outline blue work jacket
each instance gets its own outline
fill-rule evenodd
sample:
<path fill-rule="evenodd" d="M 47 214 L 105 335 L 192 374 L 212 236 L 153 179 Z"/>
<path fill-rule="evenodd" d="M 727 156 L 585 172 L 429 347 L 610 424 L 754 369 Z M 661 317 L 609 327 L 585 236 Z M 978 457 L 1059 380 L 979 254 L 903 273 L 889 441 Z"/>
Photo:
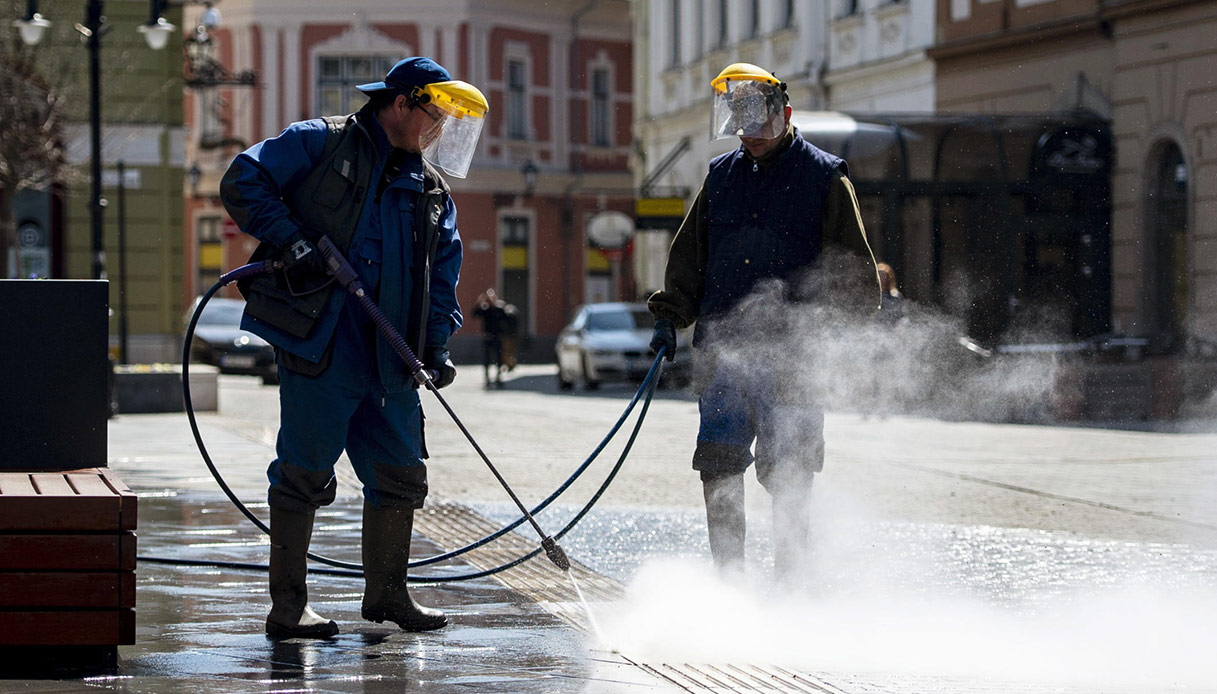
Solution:
<path fill-rule="evenodd" d="M 424 267 L 416 242 L 419 224 L 415 208 L 427 190 L 422 157 L 408 153 L 398 175 L 391 180 L 377 199 L 377 188 L 391 144 L 369 107 L 356 115 L 354 128 L 375 147 L 376 160 L 366 175 L 348 181 L 355 194 L 363 196 L 358 220 L 346 254 L 383 312 L 397 330 L 405 336 L 412 321 L 422 327 L 426 346 L 444 346 L 463 321 L 456 294 L 463 251 L 457 227 L 455 203 L 445 194 L 429 277 L 429 306 L 419 306 L 414 288 Z M 319 229 L 306 210 L 289 207 L 293 191 L 320 165 L 330 133 L 326 121 L 315 119 L 291 124 L 279 135 L 252 146 L 236 157 L 225 177 L 222 193 L 225 205 L 247 234 L 281 249 L 306 225 L 309 239 L 334 230 Z M 246 313 L 241 326 L 283 350 L 314 363 L 320 361 L 333 336 L 348 293 L 332 289 L 317 322 L 305 337 L 296 336 Z M 377 360 L 381 381 L 388 393 L 410 387 L 409 373 L 384 339 L 378 337 Z M 303 200 L 295 204 L 305 208 L 314 202 Z"/>

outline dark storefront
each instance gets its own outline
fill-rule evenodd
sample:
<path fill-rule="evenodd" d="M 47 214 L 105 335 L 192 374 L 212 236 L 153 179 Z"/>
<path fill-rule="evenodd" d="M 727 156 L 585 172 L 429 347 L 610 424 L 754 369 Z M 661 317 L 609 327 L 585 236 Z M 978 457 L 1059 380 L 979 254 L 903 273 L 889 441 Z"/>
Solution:
<path fill-rule="evenodd" d="M 876 256 L 894 267 L 903 292 L 912 300 L 933 302 L 964 319 L 969 336 L 980 343 L 1073 341 L 1110 332 L 1111 298 L 1111 190 L 1112 140 L 1109 124 L 1088 113 L 1041 115 L 940 115 L 795 113 L 793 120 L 810 142 L 847 159 Z"/>

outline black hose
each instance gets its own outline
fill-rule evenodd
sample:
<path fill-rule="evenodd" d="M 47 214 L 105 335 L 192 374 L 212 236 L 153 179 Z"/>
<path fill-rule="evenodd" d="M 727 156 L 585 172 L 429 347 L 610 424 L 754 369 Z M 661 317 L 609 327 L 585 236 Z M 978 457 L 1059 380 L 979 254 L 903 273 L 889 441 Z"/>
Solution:
<path fill-rule="evenodd" d="M 531 510 L 493 533 L 463 547 L 430 557 L 410 562 L 407 567 L 415 568 L 451 559 L 478 548 L 509 532 L 551 504 L 577 480 L 615 436 L 645 391 L 646 399 L 634 428 L 616 464 L 590 501 L 553 539 L 560 538 L 572 529 L 602 495 L 624 462 L 642 425 L 661 372 L 663 350 L 657 355 L 646 377 L 617 421 L 600 443 L 576 470 L 552 494 Z M 220 288 L 240 279 L 270 272 L 279 267 L 273 260 L 242 266 L 224 275 L 201 298 L 187 326 L 183 354 L 183 389 L 185 408 L 194 438 L 204 462 L 226 496 L 263 533 L 269 534 L 269 528 L 244 505 L 224 480 L 208 453 L 198 428 L 189 387 L 190 347 L 198 320 L 205 305 Z M 213 566 L 225 568 L 266 570 L 269 566 L 252 563 L 174 559 L 140 555 L 139 561 L 190 566 Z M 462 575 L 411 578 L 422 583 L 434 583 L 473 579 L 493 574 L 513 567 L 548 549 L 541 547 L 513 561 L 488 570 Z M 309 552 L 307 557 L 336 569 L 311 569 L 314 573 L 343 576 L 362 576 L 362 565 L 333 559 Z M 407 348 L 406 352 L 413 358 L 413 353 Z"/>

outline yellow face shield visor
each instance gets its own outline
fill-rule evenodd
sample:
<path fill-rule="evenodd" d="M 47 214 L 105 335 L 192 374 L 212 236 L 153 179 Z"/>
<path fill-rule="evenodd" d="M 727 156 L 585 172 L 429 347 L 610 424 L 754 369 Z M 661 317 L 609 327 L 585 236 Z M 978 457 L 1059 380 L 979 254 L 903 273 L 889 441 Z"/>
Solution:
<path fill-rule="evenodd" d="M 441 115 L 436 127 L 440 128 L 440 134 L 422 146 L 422 156 L 433 165 L 454 177 L 465 178 L 473 157 L 488 108 L 488 104 L 483 94 L 474 86 L 462 81 L 453 80 L 433 83 L 415 90 L 415 97 L 419 102 L 433 106 Z"/>

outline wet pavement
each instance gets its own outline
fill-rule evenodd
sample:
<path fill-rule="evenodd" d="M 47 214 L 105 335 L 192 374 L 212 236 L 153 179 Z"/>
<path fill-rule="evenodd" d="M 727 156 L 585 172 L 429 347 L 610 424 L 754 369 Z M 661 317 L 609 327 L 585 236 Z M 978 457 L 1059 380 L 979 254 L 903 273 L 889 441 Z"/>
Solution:
<path fill-rule="evenodd" d="M 118 671 L 81 678 L 0 680 L 0 691 L 243 692 L 642 692 L 653 691 L 886 692 L 1217 692 L 1217 675 L 1208 663 L 1217 639 L 1217 435 L 961 423 L 896 417 L 880 421 L 830 412 L 828 463 L 815 488 L 817 547 L 803 585 L 790 590 L 771 581 L 771 531 L 765 494 L 749 475 L 749 577 L 741 584 L 721 584 L 710 571 L 697 477 L 688 469 L 697 405 L 686 393 L 658 395 L 634 450 L 604 497 L 561 543 L 573 560 L 595 618 L 590 618 L 569 582 L 543 558 L 486 578 L 417 586 L 414 597 L 449 613 L 450 627 L 414 635 L 359 620 L 362 579 L 314 573 L 310 578 L 311 604 L 338 621 L 343 632 L 331 642 L 271 642 L 261 633 L 268 602 L 263 572 L 154 563 L 150 558 L 264 563 L 267 541 L 219 492 L 196 452 L 184 414 L 118 416 L 109 426 L 110 465 L 140 497 L 137 645 L 121 647 Z M 444 393 L 526 504 L 536 503 L 566 478 L 616 420 L 633 389 L 608 385 L 596 393 L 560 394 L 546 367 L 522 367 L 500 391 L 461 381 Z M 513 507 L 458 431 L 432 406 L 427 427 L 433 495 L 416 526 L 415 558 L 456 546 L 517 517 Z M 264 518 L 264 466 L 273 451 L 276 391 L 249 378 L 221 377 L 220 412 L 200 415 L 205 443 L 231 486 Z M 338 559 L 358 562 L 360 499 L 352 472 L 340 465 L 338 502 L 319 512 L 313 550 Z M 421 576 L 478 572 L 537 546 L 528 525 L 502 539 L 503 547 L 413 572 Z M 537 521 L 551 533 L 572 518 L 621 452 L 619 443 Z"/>

